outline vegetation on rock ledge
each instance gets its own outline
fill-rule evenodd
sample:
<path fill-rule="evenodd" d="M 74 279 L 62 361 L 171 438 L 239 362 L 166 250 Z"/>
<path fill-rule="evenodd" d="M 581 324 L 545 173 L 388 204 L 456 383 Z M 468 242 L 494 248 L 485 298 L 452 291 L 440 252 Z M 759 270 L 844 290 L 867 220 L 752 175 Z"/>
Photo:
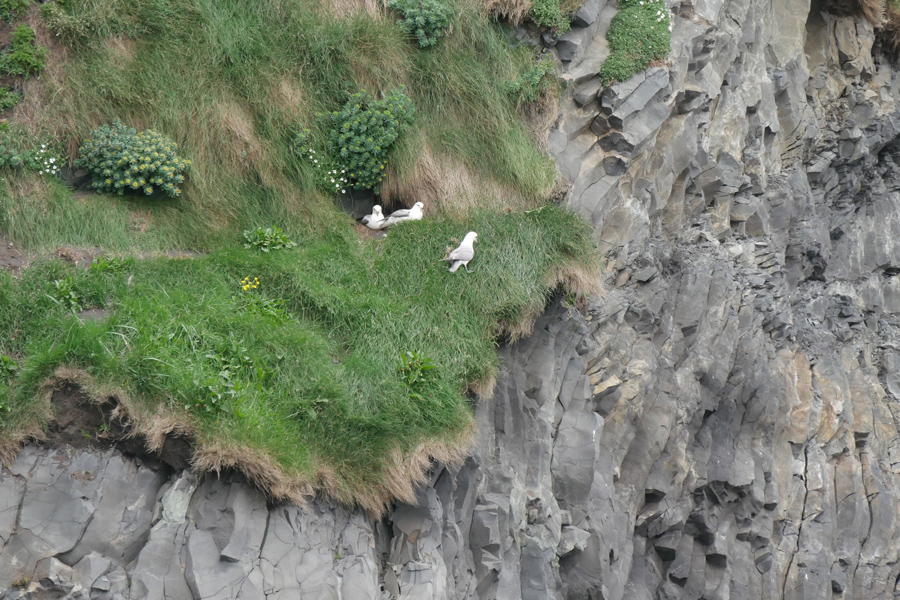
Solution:
<path fill-rule="evenodd" d="M 15 276 L 0 271 L 0 356 L 15 367 L 0 378 L 0 453 L 48 421 L 44 384 L 58 373 L 77 374 L 89 393 L 117 397 L 141 432 L 178 428 L 194 436 L 200 469 L 236 465 L 276 497 L 297 499 L 316 488 L 376 512 L 394 498 L 408 498 L 429 457 L 457 458 L 473 432 L 467 389 L 487 390 L 497 372 L 497 337 L 522 335 L 560 282 L 570 291 L 592 290 L 597 264 L 587 224 L 568 211 L 544 204 L 555 189 L 556 169 L 519 116 L 505 82 L 515 81 L 533 65 L 531 49 L 514 45 L 478 2 L 450 0 L 455 29 L 431 50 L 419 50 L 395 21 L 366 14 L 339 15 L 334 7 L 305 0 L 188 2 L 173 0 L 119 0 L 115 2 L 46 2 L 37 39 L 55 40 L 46 71 L 11 110 L 0 191 L 0 232 L 36 255 L 66 249 L 82 264 L 97 245 L 104 249 L 89 270 L 42 258 Z M 320 184 L 323 170 L 294 148 L 294 135 L 319 114 L 339 112 L 360 88 L 379 98 L 402 86 L 414 107 L 402 134 L 376 163 L 386 189 L 403 201 L 433 193 L 425 220 L 397 225 L 384 240 L 361 237 Z M 61 158 L 70 164 L 95 127 L 116 120 L 169 137 L 193 162 L 178 197 L 145 199 L 146 187 L 125 203 L 103 184 L 92 194 L 76 193 L 54 175 Z M 449 274 L 438 259 L 470 229 L 480 234 L 472 273 Z M 81 159 L 112 171 L 123 166 L 92 150 L 91 141 Z M 322 149 L 328 144 L 326 129 L 310 134 Z"/>

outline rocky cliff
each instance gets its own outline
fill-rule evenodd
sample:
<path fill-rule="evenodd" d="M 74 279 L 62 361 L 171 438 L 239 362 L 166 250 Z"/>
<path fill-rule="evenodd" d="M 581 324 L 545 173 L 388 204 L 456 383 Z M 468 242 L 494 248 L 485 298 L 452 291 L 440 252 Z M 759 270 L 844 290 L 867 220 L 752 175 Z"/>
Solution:
<path fill-rule="evenodd" d="M 128 458 L 115 449 L 78 450 L 62 445 L 28 448 L 0 474 L 0 590 L 1 598 L 122 598 L 415 599 L 884 598 L 900 594 L 900 177 L 900 80 L 880 52 L 871 24 L 825 5 L 799 0 L 698 0 L 675 3 L 672 59 L 627 82 L 602 90 L 597 73 L 606 53 L 605 31 L 616 9 L 588 0 L 566 35 L 542 40 L 563 63 L 568 88 L 549 145 L 572 184 L 567 201 L 594 224 L 597 241 L 608 255 L 607 292 L 578 308 L 556 299 L 528 339 L 501 349 L 504 373 L 494 398 L 475 403 L 479 434 L 476 451 L 458 471 L 437 467 L 417 506 L 400 505 L 382 522 L 319 500 L 304 508 L 267 505 L 263 497 L 234 476 L 199 476 L 147 458 Z"/>

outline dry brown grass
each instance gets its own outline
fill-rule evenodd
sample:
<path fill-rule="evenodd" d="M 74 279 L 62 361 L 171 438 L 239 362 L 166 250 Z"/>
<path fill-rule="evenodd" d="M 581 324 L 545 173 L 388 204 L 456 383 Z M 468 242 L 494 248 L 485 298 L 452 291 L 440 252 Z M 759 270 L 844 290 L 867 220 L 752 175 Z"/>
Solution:
<path fill-rule="evenodd" d="M 203 435 L 194 416 L 188 412 L 171 409 L 150 411 L 122 390 L 101 385 L 85 371 L 64 367 L 56 370 L 53 377 L 43 383 L 39 409 L 33 421 L 0 437 L 0 462 L 8 464 L 14 461 L 23 443 L 30 439 L 47 439 L 42 427 L 56 418 L 51 401 L 52 393 L 66 385 L 77 385 L 89 401 L 99 405 L 113 402 L 116 406 L 111 416 L 128 425 L 128 438 L 142 438 L 149 452 L 159 452 L 170 435 L 191 439 L 193 446 L 192 468 L 199 472 L 213 472 L 218 475 L 227 470 L 236 470 L 272 500 L 278 502 L 289 502 L 303 506 L 317 493 L 348 505 L 358 505 L 376 518 L 381 518 L 395 501 L 415 502 L 417 486 L 425 482 L 436 464 L 457 468 L 473 447 L 476 432 L 474 420 L 453 438 L 425 441 L 411 452 L 404 453 L 398 447 L 389 453 L 388 463 L 378 484 L 361 488 L 353 487 L 327 464 L 323 464 L 312 478 L 289 473 L 268 456 L 260 451 Z"/>
<path fill-rule="evenodd" d="M 433 215 L 440 214 L 462 218 L 474 209 L 524 209 L 531 208 L 538 203 L 527 201 L 514 191 L 503 187 L 496 182 L 480 177 L 458 161 L 436 154 L 427 142 L 422 141 L 420 145 L 421 150 L 414 165 L 399 172 L 396 165 L 389 167 L 381 188 L 381 198 L 384 206 L 392 208 L 408 207 L 418 202 L 424 202 L 426 214 Z"/>
<path fill-rule="evenodd" d="M 326 10 L 331 14 L 340 18 L 349 18 L 361 14 L 372 16 L 377 16 L 380 12 L 381 2 L 378 0 L 326 0 L 325 5 Z"/>
<path fill-rule="evenodd" d="M 876 28 L 883 27 L 887 27 L 891 11 L 897 12 L 896 8 L 891 7 L 889 3 L 884 0 L 859 0 L 859 13 Z"/>
<path fill-rule="evenodd" d="M 548 140 L 550 131 L 559 119 L 561 111 L 558 91 L 554 88 L 548 93 L 540 97 L 537 101 L 528 103 L 519 111 L 533 135 L 538 145 L 544 152 L 549 154 Z"/>
<path fill-rule="evenodd" d="M 518 26 L 525 20 L 531 8 L 532 4 L 531 0 L 482 0 L 484 8 L 492 15 L 506 20 L 514 26 Z"/>
<path fill-rule="evenodd" d="M 889 5 L 886 10 L 879 34 L 883 44 L 888 47 L 895 53 L 900 52 L 900 9 L 893 6 Z"/>

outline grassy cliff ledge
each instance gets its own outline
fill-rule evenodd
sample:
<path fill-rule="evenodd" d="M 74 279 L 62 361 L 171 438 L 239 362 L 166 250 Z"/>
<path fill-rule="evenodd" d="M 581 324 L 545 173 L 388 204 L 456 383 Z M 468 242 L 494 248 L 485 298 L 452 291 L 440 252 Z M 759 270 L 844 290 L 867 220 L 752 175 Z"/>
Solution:
<path fill-rule="evenodd" d="M 96 399 L 114 397 L 151 444 L 173 430 L 193 437 L 198 468 L 238 467 L 276 498 L 299 500 L 316 489 L 377 513 L 394 498 L 408 499 L 431 459 L 455 460 L 465 451 L 473 433 L 467 390 L 489 390 L 497 369 L 496 340 L 525 332 L 559 284 L 573 293 L 593 290 L 597 265 L 587 225 L 572 214 L 544 203 L 556 186 L 556 172 L 508 94 L 509 83 L 534 64 L 530 49 L 516 47 L 476 1 L 451 0 L 451 27 L 435 46 L 422 50 L 396 23 L 397 15 L 365 3 L 286 0 L 72 0 L 46 4 L 23 17 L 50 52 L 43 75 L 24 81 L 25 100 L 5 114 L 4 147 L 45 146 L 70 165 L 94 128 L 113 119 L 172 138 L 191 165 L 179 198 L 104 195 L 73 190 L 51 174 L 8 164 L 0 184 L 0 232 L 37 257 L 21 274 L 0 274 L 0 450 L 12 454 L 23 436 L 40 431 L 52 418 L 46 389 L 59 377 L 74 380 Z M 322 140 L 320 113 L 335 111 L 360 88 L 376 94 L 402 86 L 413 102 L 416 115 L 391 152 L 382 197 L 388 202 L 426 201 L 426 220 L 398 225 L 383 240 L 362 236 L 319 185 L 314 164 L 294 148 L 295 134 L 307 127 Z M 450 274 L 438 259 L 470 229 L 480 233 L 472 273 Z M 297 247 L 263 253 L 243 246 L 242 230 L 279 226 Z M 44 257 L 62 246 L 103 248 L 89 269 Z M 170 250 L 194 250 L 189 259 L 165 258 Z"/>

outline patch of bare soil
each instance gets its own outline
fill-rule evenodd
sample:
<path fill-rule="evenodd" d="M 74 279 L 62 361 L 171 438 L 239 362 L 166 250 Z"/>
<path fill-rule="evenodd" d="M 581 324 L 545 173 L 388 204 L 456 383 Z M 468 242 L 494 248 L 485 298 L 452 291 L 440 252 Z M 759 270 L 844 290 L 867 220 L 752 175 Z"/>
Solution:
<path fill-rule="evenodd" d="M 51 393 L 51 404 L 56 418 L 46 428 L 46 438 L 41 442 L 46 445 L 66 444 L 76 448 L 103 449 L 115 447 L 127 455 L 140 457 L 144 461 L 164 464 L 176 470 L 182 470 L 190 467 L 193 454 L 193 444 L 189 438 L 179 435 L 168 435 L 159 452 L 149 452 L 143 436 L 135 435 L 127 419 L 123 418 L 115 398 L 108 398 L 102 403 L 93 402 L 78 385 L 65 382 Z"/>
<path fill-rule="evenodd" d="M 18 250 L 10 239 L 0 232 L 0 269 L 8 270 L 16 274 L 28 265 L 28 258 L 24 251 Z"/>

